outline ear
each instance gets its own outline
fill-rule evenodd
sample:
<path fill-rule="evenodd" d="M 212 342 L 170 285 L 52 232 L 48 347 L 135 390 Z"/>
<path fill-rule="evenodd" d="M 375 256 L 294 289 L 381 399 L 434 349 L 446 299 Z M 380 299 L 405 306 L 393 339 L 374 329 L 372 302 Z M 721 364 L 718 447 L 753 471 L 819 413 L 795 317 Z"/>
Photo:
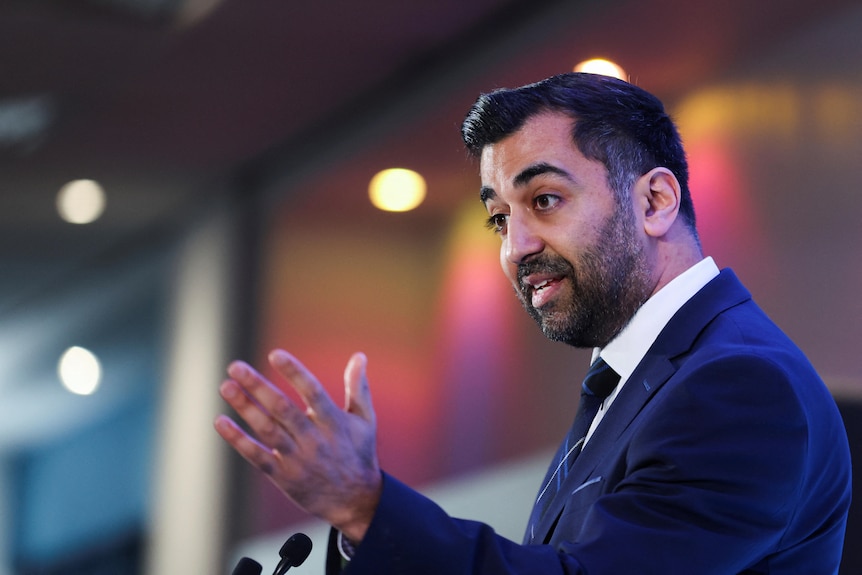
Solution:
<path fill-rule="evenodd" d="M 677 179 L 671 171 L 663 167 L 657 167 L 644 174 L 638 181 L 635 187 L 637 198 L 636 205 L 640 207 L 645 232 L 650 236 L 658 238 L 666 235 L 677 218 L 680 204 L 681 188 Z"/>

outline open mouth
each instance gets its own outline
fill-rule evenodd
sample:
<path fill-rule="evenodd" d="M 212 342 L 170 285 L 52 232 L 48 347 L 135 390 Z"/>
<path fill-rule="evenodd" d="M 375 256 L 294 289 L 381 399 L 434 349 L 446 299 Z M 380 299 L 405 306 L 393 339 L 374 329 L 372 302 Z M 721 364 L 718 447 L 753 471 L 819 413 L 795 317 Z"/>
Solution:
<path fill-rule="evenodd" d="M 567 261 L 558 256 L 546 256 L 518 265 L 518 278 L 524 302 L 536 310 L 553 303 L 553 301 L 563 296 L 567 281 L 573 281 L 574 277 L 572 268 Z"/>
<path fill-rule="evenodd" d="M 556 278 L 552 277 L 543 279 L 536 281 L 529 281 L 529 278 L 525 283 L 531 304 L 534 308 L 538 309 L 548 304 L 554 298 L 561 288 L 562 278 Z"/>

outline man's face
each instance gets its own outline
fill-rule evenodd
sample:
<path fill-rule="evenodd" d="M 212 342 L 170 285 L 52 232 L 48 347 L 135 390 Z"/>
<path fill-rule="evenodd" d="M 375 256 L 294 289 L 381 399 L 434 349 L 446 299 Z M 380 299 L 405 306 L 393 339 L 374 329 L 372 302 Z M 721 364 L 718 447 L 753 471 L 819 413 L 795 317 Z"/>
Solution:
<path fill-rule="evenodd" d="M 483 150 L 481 161 L 482 197 L 489 214 L 489 224 L 501 237 L 501 264 L 525 309 L 538 323 L 547 337 L 578 347 L 604 346 L 624 327 L 655 288 L 631 201 L 619 205 L 607 182 L 607 171 L 602 163 L 584 158 L 571 139 L 572 119 L 560 113 L 544 113 L 530 118 L 519 131 Z"/>

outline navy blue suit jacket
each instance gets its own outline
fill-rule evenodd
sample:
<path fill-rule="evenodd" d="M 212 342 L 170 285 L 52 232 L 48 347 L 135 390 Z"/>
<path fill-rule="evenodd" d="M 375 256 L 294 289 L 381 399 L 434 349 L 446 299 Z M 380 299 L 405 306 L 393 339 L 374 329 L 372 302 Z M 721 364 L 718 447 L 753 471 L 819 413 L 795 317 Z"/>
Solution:
<path fill-rule="evenodd" d="M 528 533 L 522 545 L 502 538 L 482 523 L 451 518 L 434 503 L 385 474 L 381 503 L 369 529 L 344 575 L 575 574 L 591 575 L 828 574 L 838 571 L 850 496 L 850 460 L 846 434 L 833 399 L 804 355 L 762 312 L 730 270 L 723 271 L 674 315 L 621 391 L 579 457 L 535 533 Z"/>

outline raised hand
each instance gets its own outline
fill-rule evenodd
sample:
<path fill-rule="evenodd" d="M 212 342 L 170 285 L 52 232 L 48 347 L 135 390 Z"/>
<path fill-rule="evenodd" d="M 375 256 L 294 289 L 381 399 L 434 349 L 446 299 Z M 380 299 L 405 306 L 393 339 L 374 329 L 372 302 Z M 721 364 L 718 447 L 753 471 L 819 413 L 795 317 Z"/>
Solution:
<path fill-rule="evenodd" d="M 345 409 L 339 409 L 316 378 L 295 358 L 283 350 L 275 350 L 269 354 L 269 362 L 283 379 L 272 383 L 243 361 L 233 362 L 228 369 L 229 378 L 220 387 L 220 394 L 248 425 L 254 435 L 248 434 L 226 415 L 220 415 L 215 421 L 215 428 L 222 437 L 250 463 L 269 476 L 276 486 L 300 507 L 329 523 L 354 542 L 361 541 L 373 516 L 380 498 L 381 475 L 376 452 L 376 422 L 366 375 L 367 358 L 362 353 L 353 354 L 344 372 Z M 304 408 L 287 397 L 288 386 L 296 391 L 304 403 Z"/>

